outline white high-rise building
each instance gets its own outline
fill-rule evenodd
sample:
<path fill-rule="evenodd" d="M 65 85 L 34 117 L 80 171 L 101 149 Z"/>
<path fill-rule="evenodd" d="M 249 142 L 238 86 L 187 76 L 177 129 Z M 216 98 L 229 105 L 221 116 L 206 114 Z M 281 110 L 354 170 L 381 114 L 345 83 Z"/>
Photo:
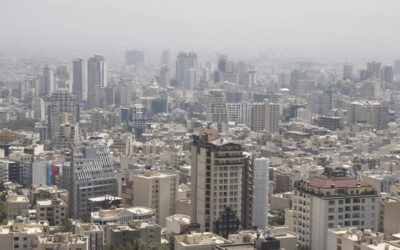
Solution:
<path fill-rule="evenodd" d="M 96 106 L 96 99 L 99 99 L 96 95 L 96 86 L 100 86 L 103 87 L 107 86 L 107 74 L 106 65 L 104 57 L 99 55 L 95 55 L 95 56 L 89 59 L 87 63 L 87 71 L 88 97 L 89 107 L 93 107 Z"/>
<path fill-rule="evenodd" d="M 209 90 L 208 97 L 207 118 L 207 120 L 217 124 L 218 126 L 218 130 L 223 132 L 226 128 L 228 119 L 227 115 L 227 111 L 225 93 L 221 90 L 219 89 Z"/>
<path fill-rule="evenodd" d="M 78 103 L 84 100 L 87 100 L 88 96 L 88 88 L 87 77 L 86 64 L 85 60 L 81 59 L 75 59 L 73 62 L 73 92 L 76 96 Z"/>
<path fill-rule="evenodd" d="M 268 196 L 269 174 L 269 169 L 268 171 L 269 164 L 269 160 L 266 158 L 259 158 L 254 160 L 254 191 L 253 204 L 252 211 L 253 225 L 262 230 L 268 226 Z"/>

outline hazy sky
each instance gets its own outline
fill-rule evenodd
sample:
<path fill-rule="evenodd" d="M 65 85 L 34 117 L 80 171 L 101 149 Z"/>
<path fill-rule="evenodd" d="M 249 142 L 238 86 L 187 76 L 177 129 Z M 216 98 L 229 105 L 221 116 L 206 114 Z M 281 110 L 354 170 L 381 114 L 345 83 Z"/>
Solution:
<path fill-rule="evenodd" d="M 367 56 L 386 55 L 400 56 L 400 0 L 272 0 L 199 0 L 195 1 L 189 0 L 63 0 L 0 0 L 0 46 L 33 47 L 37 46 L 94 47 L 107 47 L 150 49 L 172 48 L 177 49 L 205 49 L 222 50 L 226 49 L 275 50 L 292 50 L 304 53 L 326 54 L 332 52 L 340 54 L 362 54 Z"/>

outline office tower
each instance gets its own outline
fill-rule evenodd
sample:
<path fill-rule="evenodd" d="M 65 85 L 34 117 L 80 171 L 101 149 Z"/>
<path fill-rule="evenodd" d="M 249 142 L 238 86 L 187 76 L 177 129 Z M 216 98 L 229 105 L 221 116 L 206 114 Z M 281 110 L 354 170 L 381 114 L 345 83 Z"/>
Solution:
<path fill-rule="evenodd" d="M 89 145 L 74 146 L 71 151 L 71 159 L 69 193 L 69 207 L 70 217 L 77 218 L 87 215 L 87 199 L 107 195 L 117 196 L 117 179 L 114 173 L 114 164 L 111 155 L 107 146 L 99 144 L 93 144 Z"/>
<path fill-rule="evenodd" d="M 324 175 L 310 178 L 308 181 L 302 180 L 295 184 L 292 192 L 293 200 L 293 232 L 299 235 L 299 242 L 303 245 L 307 245 L 314 249 L 327 249 L 327 230 L 333 228 L 340 226 L 349 227 L 355 227 L 359 229 L 370 229 L 373 231 L 378 231 L 378 224 L 379 196 L 375 190 L 371 186 L 361 182 L 353 177 L 349 177 L 340 169 L 326 169 Z"/>
<path fill-rule="evenodd" d="M 160 70 L 160 83 L 159 83 L 162 88 L 166 88 L 170 87 L 170 76 L 169 67 L 167 66 L 163 66 Z"/>
<path fill-rule="evenodd" d="M 275 103 L 271 103 L 266 101 L 265 104 L 265 113 L 266 111 L 265 118 L 265 129 L 270 132 L 272 133 L 276 133 L 279 132 L 280 116 L 280 105 Z"/>
<path fill-rule="evenodd" d="M 55 132 L 54 130 L 57 118 L 63 113 L 67 113 L 73 115 L 74 122 L 79 122 L 78 117 L 78 113 L 75 96 L 73 96 L 68 90 L 60 89 L 55 91 L 51 94 L 50 103 L 48 107 L 48 124 L 49 128 L 48 131 L 51 138 Z"/>
<path fill-rule="evenodd" d="M 368 102 L 370 103 L 365 103 L 362 107 L 361 115 L 360 119 L 370 125 L 374 128 L 378 130 L 380 130 L 384 129 L 388 127 L 389 117 L 389 109 L 387 104 L 385 104 L 377 102 Z"/>
<path fill-rule="evenodd" d="M 394 74 L 399 75 L 400 75 L 400 60 L 395 60 L 394 63 Z"/>
<path fill-rule="evenodd" d="M 380 79 L 381 68 L 381 64 L 380 62 L 372 61 L 373 62 L 368 62 L 367 65 L 367 70 L 373 72 L 373 77 L 376 79 Z"/>
<path fill-rule="evenodd" d="M 104 87 L 107 86 L 107 74 L 106 65 L 104 57 L 103 57 L 99 55 L 95 55 L 95 56 L 89 59 L 87 63 L 87 73 L 88 97 L 89 107 L 95 107 L 96 105 L 96 86 Z"/>
<path fill-rule="evenodd" d="M 256 71 L 253 69 L 249 70 L 248 69 L 247 75 L 248 73 L 248 78 L 247 83 L 249 88 L 251 88 L 256 85 L 257 81 Z"/>
<path fill-rule="evenodd" d="M 254 160 L 254 191 L 252 213 L 253 213 L 252 217 L 254 218 L 253 223 L 254 226 L 261 230 L 265 229 L 268 225 L 268 200 L 269 166 L 269 160 L 266 158 L 258 158 Z"/>
<path fill-rule="evenodd" d="M 240 222 L 246 221 L 251 224 L 246 217 L 251 216 L 251 213 L 242 213 L 243 203 L 251 207 L 251 196 L 248 192 L 253 189 L 245 185 L 253 182 L 243 180 L 253 177 L 246 175 L 247 171 L 242 145 L 220 138 L 217 130 L 209 126 L 201 129 L 197 133 L 193 135 L 193 140 L 191 146 L 191 190 L 192 222 L 199 223 L 202 231 L 210 231 L 214 232 L 217 229 L 225 228 L 225 233 L 233 233 L 238 225 L 236 223 L 236 218 L 239 218 Z M 229 222 L 225 223 L 227 208 L 232 216 L 231 218 L 234 222 L 231 226 Z"/>
<path fill-rule="evenodd" d="M 227 71 L 227 56 L 225 55 L 220 55 L 218 58 L 218 71 L 223 72 L 221 73 L 226 73 Z"/>
<path fill-rule="evenodd" d="M 103 119 L 103 115 L 102 115 L 101 111 L 95 108 L 91 113 L 91 131 L 94 132 L 102 132 Z"/>
<path fill-rule="evenodd" d="M 245 63 L 241 61 L 236 64 L 236 71 L 238 75 L 238 78 L 239 84 L 243 84 L 247 83 L 248 79 L 248 65 Z"/>
<path fill-rule="evenodd" d="M 162 50 L 161 59 L 161 64 L 164 65 L 169 65 L 170 63 L 170 51 L 168 50 L 164 50 L 163 52 Z"/>
<path fill-rule="evenodd" d="M 52 93 L 55 88 L 55 74 L 52 68 L 48 65 L 47 65 L 43 68 L 42 73 L 42 75 L 40 83 L 40 90 L 39 92 L 40 96 L 48 95 Z"/>
<path fill-rule="evenodd" d="M 311 109 L 312 113 L 320 115 L 328 115 L 332 108 L 332 91 L 328 90 L 329 91 L 317 92 L 312 94 L 311 97 Z"/>
<path fill-rule="evenodd" d="M 125 52 L 125 59 L 126 65 L 138 67 L 143 67 L 144 65 L 144 51 L 133 50 L 129 50 Z"/>
<path fill-rule="evenodd" d="M 86 101 L 88 97 L 88 89 L 86 65 L 86 61 L 82 59 L 76 59 L 74 60 L 73 61 L 73 92 L 76 96 L 78 104 L 79 103 L 83 101 Z"/>
<path fill-rule="evenodd" d="M 207 120 L 217 124 L 219 132 L 220 131 L 225 131 L 227 124 L 227 112 L 225 95 L 223 91 L 224 90 L 216 89 L 214 90 L 210 90 L 207 97 Z"/>
<path fill-rule="evenodd" d="M 352 80 L 353 78 L 353 65 L 344 65 L 343 68 L 343 79 L 345 80 L 349 80 L 347 79 Z"/>
<path fill-rule="evenodd" d="M 381 76 L 381 80 L 386 83 L 392 83 L 393 81 L 393 70 L 392 66 L 384 66 L 382 69 Z"/>
<path fill-rule="evenodd" d="M 176 68 L 176 80 L 179 84 L 179 86 L 185 86 L 189 85 L 186 83 L 190 80 L 189 71 L 190 69 L 194 69 L 197 70 L 197 54 L 192 52 L 187 53 L 183 52 L 179 52 L 177 57 Z"/>
<path fill-rule="evenodd" d="M 165 227 L 166 223 L 165 218 L 171 215 L 175 214 L 175 201 L 177 196 L 179 181 L 177 174 L 160 173 L 162 172 L 145 171 L 147 172 L 136 173 L 133 177 L 133 205 L 138 206 L 153 208 L 156 210 L 156 223 L 164 227 Z"/>
<path fill-rule="evenodd" d="M 78 124 L 75 122 L 74 115 L 69 113 L 63 113 L 59 115 L 58 115 L 56 119 L 52 138 L 52 144 L 53 144 L 55 148 L 60 149 L 67 148 L 71 145 L 75 144 L 78 140 L 79 128 Z"/>

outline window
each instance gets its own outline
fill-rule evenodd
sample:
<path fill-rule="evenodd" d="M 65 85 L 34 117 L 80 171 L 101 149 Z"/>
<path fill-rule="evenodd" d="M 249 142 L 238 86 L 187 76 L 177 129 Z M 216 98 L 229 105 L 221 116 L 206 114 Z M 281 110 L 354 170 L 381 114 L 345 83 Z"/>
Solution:
<path fill-rule="evenodd" d="M 333 200 L 331 201 L 329 201 L 329 205 L 335 205 L 335 201 Z"/>

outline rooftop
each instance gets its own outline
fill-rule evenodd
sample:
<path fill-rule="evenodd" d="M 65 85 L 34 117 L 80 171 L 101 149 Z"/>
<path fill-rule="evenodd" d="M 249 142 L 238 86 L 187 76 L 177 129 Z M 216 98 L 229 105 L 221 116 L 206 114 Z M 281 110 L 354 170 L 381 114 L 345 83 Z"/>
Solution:
<path fill-rule="evenodd" d="M 370 187 L 370 185 L 363 183 L 360 181 L 354 178 L 345 177 L 341 178 L 328 178 L 318 177 L 314 177 L 309 179 L 309 184 L 314 187 L 319 188 L 325 188 L 329 189 L 334 187 L 335 188 L 349 188 L 366 187 Z"/>

